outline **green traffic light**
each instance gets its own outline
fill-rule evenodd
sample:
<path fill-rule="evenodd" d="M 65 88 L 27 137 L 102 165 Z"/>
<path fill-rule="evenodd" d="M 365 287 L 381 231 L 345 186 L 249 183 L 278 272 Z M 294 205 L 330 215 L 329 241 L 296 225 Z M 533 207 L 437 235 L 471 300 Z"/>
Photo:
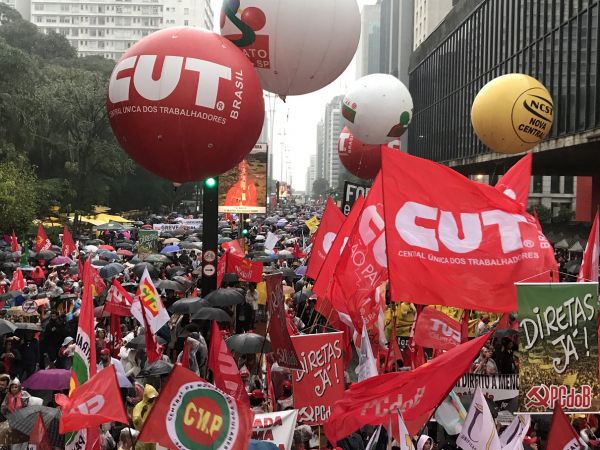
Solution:
<path fill-rule="evenodd" d="M 242 230 L 242 235 L 244 235 L 244 236 L 248 234 L 248 230 L 247 229 L 243 229 L 245 230 Z"/>
<path fill-rule="evenodd" d="M 216 186 L 217 182 L 215 178 L 207 178 L 204 183 L 207 188 L 213 188 Z"/>

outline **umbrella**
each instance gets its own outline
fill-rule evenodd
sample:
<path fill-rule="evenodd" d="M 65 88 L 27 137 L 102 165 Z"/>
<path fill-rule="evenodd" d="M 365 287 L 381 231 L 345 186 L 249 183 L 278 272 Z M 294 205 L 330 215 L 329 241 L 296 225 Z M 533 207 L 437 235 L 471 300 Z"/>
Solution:
<path fill-rule="evenodd" d="M 21 293 L 23 292 L 14 290 L 3 294 L 0 294 L 0 301 L 13 299 L 23 294 Z"/>
<path fill-rule="evenodd" d="M 124 226 L 120 224 L 115 222 L 110 222 L 105 224 L 99 225 L 95 228 L 98 230 L 107 230 L 111 231 L 113 230 L 115 231 L 124 230 Z"/>
<path fill-rule="evenodd" d="M 138 350 L 145 349 L 146 347 L 145 337 L 144 334 L 140 334 L 130 341 L 126 346 L 126 348 L 129 348 Z M 157 335 L 155 337 L 158 344 L 162 345 L 166 344 L 166 341 L 161 337 Z"/>
<path fill-rule="evenodd" d="M 179 243 L 179 247 L 183 249 L 185 249 L 202 250 L 202 243 L 200 242 L 186 242 L 184 241 Z"/>
<path fill-rule="evenodd" d="M 0 445 L 5 446 L 9 446 L 14 444 L 25 443 L 29 441 L 29 436 L 22 433 L 11 428 L 8 422 L 5 421 L 0 423 Z"/>
<path fill-rule="evenodd" d="M 100 245 L 104 243 L 102 240 L 98 239 L 90 239 L 92 240 L 87 240 L 85 243 L 85 245 L 91 245 L 96 246 Z"/>
<path fill-rule="evenodd" d="M 29 406 L 19 409 L 12 413 L 7 415 L 8 422 L 11 428 L 25 434 L 30 435 L 39 414 L 41 413 L 46 427 L 49 439 L 52 445 L 63 448 L 64 440 L 60 435 L 58 431 L 59 426 L 60 410 L 57 408 L 52 408 L 44 406 L 35 406 Z"/>
<path fill-rule="evenodd" d="M 244 294 L 240 291 L 234 288 L 221 288 L 216 290 L 209 293 L 205 298 L 210 305 L 214 307 L 222 307 L 235 305 L 243 303 L 244 299 Z"/>
<path fill-rule="evenodd" d="M 89 244 L 84 247 L 84 251 L 90 253 L 88 252 L 95 253 L 97 250 L 98 252 L 98 247 L 94 245 Z"/>
<path fill-rule="evenodd" d="M 173 281 L 175 281 L 182 285 L 187 289 L 191 287 L 193 284 L 193 282 L 187 278 L 183 276 L 174 276 L 173 279 Z"/>
<path fill-rule="evenodd" d="M 193 320 L 214 320 L 218 322 L 231 322 L 231 317 L 224 310 L 217 308 L 207 307 L 203 307 L 193 314 L 191 318 Z"/>
<path fill-rule="evenodd" d="M 251 439 L 248 446 L 248 450 L 278 450 L 278 447 L 272 442 L 259 440 Z"/>
<path fill-rule="evenodd" d="M 99 273 L 102 278 L 107 279 L 111 278 L 118 275 L 119 274 L 123 271 L 125 267 L 122 264 L 118 263 L 110 263 L 100 269 Z"/>
<path fill-rule="evenodd" d="M 193 314 L 203 307 L 210 306 L 207 301 L 197 297 L 189 297 L 177 301 L 172 304 L 168 309 L 173 314 Z"/>
<path fill-rule="evenodd" d="M 13 333 L 17 328 L 14 323 L 4 319 L 0 319 L 0 335 L 4 335 L 6 334 Z"/>
<path fill-rule="evenodd" d="M 161 250 L 161 254 L 177 253 L 177 252 L 181 251 L 181 249 L 178 245 L 172 244 L 174 245 L 169 245 L 165 247 Z"/>
<path fill-rule="evenodd" d="M 177 244 L 181 241 L 177 238 L 168 238 L 163 241 L 163 244 L 167 245 L 172 244 Z"/>
<path fill-rule="evenodd" d="M 57 256 L 57 254 L 56 253 L 49 250 L 43 250 L 38 253 L 37 252 L 36 258 L 39 260 L 51 260 Z"/>
<path fill-rule="evenodd" d="M 224 283 L 237 283 L 239 282 L 239 278 L 237 274 L 238 273 L 225 273 L 222 281 Z"/>
<path fill-rule="evenodd" d="M 109 261 L 96 259 L 92 261 L 92 266 L 99 268 L 103 267 L 111 263 Z"/>
<path fill-rule="evenodd" d="M 119 259 L 119 255 L 115 252 L 106 250 L 102 250 L 97 253 L 98 257 L 108 260 L 115 260 Z"/>
<path fill-rule="evenodd" d="M 168 276 L 171 277 L 172 277 L 186 273 L 186 269 L 185 268 L 180 266 L 175 266 L 177 267 L 171 267 L 166 270 Z"/>
<path fill-rule="evenodd" d="M 298 276 L 301 277 L 305 275 L 307 270 L 307 266 L 304 265 L 299 267 L 293 272 Z"/>
<path fill-rule="evenodd" d="M 159 360 L 155 362 L 147 365 L 144 369 L 139 372 L 138 378 L 146 377 L 159 376 L 169 374 L 173 368 L 173 364 L 171 364 L 165 361 Z"/>
<path fill-rule="evenodd" d="M 172 290 L 178 292 L 182 292 L 186 290 L 186 287 L 179 283 L 175 281 L 171 280 L 159 280 L 155 285 L 157 289 Z"/>
<path fill-rule="evenodd" d="M 201 239 L 196 236 L 189 236 L 182 242 L 200 243 L 201 243 Z M 181 247 L 181 242 L 180 245 Z"/>
<path fill-rule="evenodd" d="M 41 370 L 33 374 L 23 382 L 23 387 L 27 389 L 40 390 L 51 390 L 51 391 L 68 389 L 70 385 L 70 370 L 60 369 L 47 369 L 45 370 Z"/>
<path fill-rule="evenodd" d="M 263 336 L 253 333 L 244 333 L 233 335 L 227 339 L 226 343 L 229 350 L 240 354 L 259 353 L 267 353 L 271 352 L 271 343 Z"/>
<path fill-rule="evenodd" d="M 20 322 L 22 323 L 15 323 L 16 329 L 19 330 L 40 331 L 42 331 L 41 328 L 40 324 L 34 323 L 24 322 Z"/>
<path fill-rule="evenodd" d="M 152 254 L 150 255 L 149 255 L 144 258 L 144 262 L 155 263 L 166 263 L 171 262 L 170 258 L 163 254 Z"/>
<path fill-rule="evenodd" d="M 119 250 L 117 250 L 116 254 L 123 257 L 132 257 L 135 255 L 130 250 L 122 249 L 124 248 L 119 248 Z"/>
<path fill-rule="evenodd" d="M 151 264 L 147 262 L 142 262 L 137 264 L 132 268 L 133 272 L 137 277 L 141 277 L 145 269 L 147 269 L 151 277 L 157 277 L 159 273 L 157 269 Z"/>
<path fill-rule="evenodd" d="M 115 248 L 113 246 L 106 244 L 102 244 L 98 246 L 98 249 L 102 250 L 115 251 Z"/>
<path fill-rule="evenodd" d="M 63 256 L 57 256 L 50 261 L 50 265 L 57 266 L 68 264 L 73 264 L 73 262 L 70 258 Z"/>
<path fill-rule="evenodd" d="M 283 275 L 284 278 L 293 278 L 297 277 L 297 276 L 293 269 L 287 267 L 283 267 L 281 271 Z"/>
<path fill-rule="evenodd" d="M 224 243 L 226 243 L 232 241 L 232 239 L 227 237 L 222 237 L 218 239 L 218 244 L 220 245 Z"/>
<path fill-rule="evenodd" d="M 265 236 L 263 235 L 257 235 L 255 239 L 257 241 L 263 241 L 265 240 Z"/>

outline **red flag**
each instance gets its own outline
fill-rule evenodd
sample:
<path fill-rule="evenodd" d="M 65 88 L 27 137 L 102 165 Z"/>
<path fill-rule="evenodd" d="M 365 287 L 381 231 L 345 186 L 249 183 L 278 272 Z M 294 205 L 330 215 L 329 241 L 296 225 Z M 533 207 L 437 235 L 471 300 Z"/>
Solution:
<path fill-rule="evenodd" d="M 397 422 L 398 410 L 402 415 L 412 436 L 417 434 L 434 409 L 439 405 L 461 376 L 466 372 L 484 344 L 491 335 L 488 334 L 454 348 L 435 359 L 412 371 L 379 375 L 355 384 L 345 391 L 344 397 L 333 405 L 329 419 L 325 424 L 325 432 L 330 442 L 335 443 L 367 424 L 376 425 L 386 425 L 391 414 Z"/>
<path fill-rule="evenodd" d="M 114 422 L 129 423 L 121 397 L 115 367 L 111 366 L 100 371 L 85 383 L 74 390 L 70 397 L 60 394 L 55 395 L 56 403 L 61 406 L 62 412 L 59 424 L 59 432 L 63 434 L 70 431 L 76 431 L 86 428 L 97 427 L 103 423 Z"/>
<path fill-rule="evenodd" d="M 249 260 L 231 253 L 227 253 L 226 271 L 229 273 L 236 273 L 240 281 L 245 282 L 251 282 L 260 283 L 262 280 L 262 275 L 263 265 L 259 262 L 253 262 Z"/>
<path fill-rule="evenodd" d="M 118 280 L 114 279 L 112 285 L 108 291 L 106 300 L 104 306 L 104 310 L 112 315 L 121 316 L 132 316 L 131 307 L 133 303 L 133 299 L 129 293 L 124 289 Z"/>
<path fill-rule="evenodd" d="M 390 339 L 388 345 L 388 351 L 386 356 L 385 367 L 385 372 L 392 372 L 396 368 L 398 360 L 403 360 L 402 353 L 398 344 L 397 338 L 396 321 L 396 316 L 394 315 L 392 326 L 392 331 Z"/>
<path fill-rule="evenodd" d="M 219 257 L 217 267 L 217 288 L 218 290 L 221 286 L 223 278 L 226 272 L 227 254 L 225 253 Z"/>
<path fill-rule="evenodd" d="M 26 285 L 22 272 L 20 268 L 17 268 L 13 274 L 13 277 L 10 286 L 9 290 L 12 291 L 22 291 L 26 286 Z"/>
<path fill-rule="evenodd" d="M 554 253 L 539 238 L 539 233 L 533 217 L 523 212 L 522 206 L 490 186 L 472 181 L 447 167 L 427 160 L 383 148 L 382 154 L 388 264 L 392 297 L 419 304 L 438 304 L 485 311 L 509 312 L 517 310 L 515 282 L 546 272 L 545 281 L 551 281 L 545 253 Z"/>
<path fill-rule="evenodd" d="M 191 368 L 190 367 L 190 353 L 189 342 L 187 338 L 186 338 L 184 342 L 184 345 L 180 364 L 187 369 Z"/>
<path fill-rule="evenodd" d="M 368 194 L 361 212 L 353 227 L 333 274 L 333 283 L 337 284 L 338 288 L 331 289 L 331 303 L 338 311 L 348 313 L 351 317 L 357 331 L 362 329 L 362 321 L 359 312 L 367 304 L 373 304 L 369 300 L 373 295 L 376 288 L 388 279 L 385 234 L 382 181 L 381 174 L 378 174 Z"/>
<path fill-rule="evenodd" d="M 233 240 L 231 241 L 222 243 L 221 246 L 225 251 L 242 257 L 246 254 L 245 253 L 240 244 L 237 240 Z"/>
<path fill-rule="evenodd" d="M 154 442 L 171 449 L 214 448 L 226 448 L 230 450 L 246 450 L 249 442 L 252 430 L 253 415 L 250 409 L 180 365 L 176 365 L 171 373 L 147 419 L 139 436 L 140 442 Z"/>
<path fill-rule="evenodd" d="M 101 276 L 100 277 L 98 270 L 94 266 L 90 265 L 90 277 L 92 284 L 93 289 L 92 294 L 94 297 L 98 296 L 104 292 L 107 287 Z"/>
<path fill-rule="evenodd" d="M 295 258 L 300 259 L 304 258 L 308 255 L 302 251 L 299 246 L 298 242 L 297 240 L 294 244 L 293 252 L 292 253 Z"/>
<path fill-rule="evenodd" d="M 109 346 L 111 353 L 113 357 L 118 358 L 120 350 L 122 343 L 122 336 L 121 329 L 120 316 L 112 314 L 110 320 L 110 339 Z"/>
<path fill-rule="evenodd" d="M 286 320 L 287 315 L 284 308 L 284 299 L 282 285 L 283 278 L 281 274 L 274 274 L 266 277 L 267 299 L 267 306 L 270 319 L 268 329 L 274 356 L 279 365 L 288 369 L 303 370 L 288 332 Z"/>
<path fill-rule="evenodd" d="M 599 258 L 600 238 L 598 222 L 599 222 L 599 212 L 597 210 L 585 249 L 582 262 L 577 281 L 580 282 L 585 281 L 598 282 L 598 272 Z"/>
<path fill-rule="evenodd" d="M 321 298 L 325 296 L 328 292 L 330 283 L 332 279 L 336 266 L 342 252 L 350 234 L 362 210 L 365 200 L 361 195 L 355 202 L 349 214 L 343 224 L 340 228 L 322 265 L 318 276 L 313 287 L 313 292 Z"/>
<path fill-rule="evenodd" d="M 11 252 L 16 252 L 20 250 L 20 246 L 19 246 L 17 237 L 14 231 L 13 231 L 11 236 L 10 238 Z"/>
<path fill-rule="evenodd" d="M 247 393 L 236 363 L 229 351 L 216 322 L 212 321 L 208 367 L 213 373 L 215 386 L 238 401 L 239 402 L 249 408 L 249 401 Z"/>
<path fill-rule="evenodd" d="M 448 350 L 461 344 L 461 324 L 442 312 L 430 307 L 426 307 L 419 313 L 415 326 L 414 340 L 416 344 L 422 347 L 446 350 Z"/>
<path fill-rule="evenodd" d="M 29 439 L 29 443 L 28 450 L 52 450 L 52 446 L 49 441 L 46 428 L 44 423 L 42 414 L 39 412 L 36 421 L 30 435 Z"/>
<path fill-rule="evenodd" d="M 345 220 L 345 217 L 336 205 L 330 196 L 327 201 L 319 227 L 313 236 L 312 241 L 313 242 L 307 267 L 306 276 L 312 279 L 316 279 L 319 273 L 327 255 L 341 227 Z"/>
<path fill-rule="evenodd" d="M 143 320 L 145 341 L 146 347 L 147 358 L 150 363 L 152 363 L 160 359 L 162 352 L 162 346 L 159 345 L 156 339 L 156 335 L 152 331 L 150 325 L 146 316 L 146 314 L 141 314 Z"/>
<path fill-rule="evenodd" d="M 583 445 L 582 444 L 576 431 L 575 431 L 560 405 L 560 402 L 556 402 L 554 410 L 547 442 L 547 450 L 575 450 L 589 448 Z"/>
<path fill-rule="evenodd" d="M 469 328 L 470 310 L 466 309 L 465 309 L 462 316 L 461 323 L 461 343 L 466 343 L 469 339 L 468 332 L 469 334 Z"/>
<path fill-rule="evenodd" d="M 51 248 L 51 243 L 47 236 L 43 227 L 41 223 L 38 226 L 38 230 L 36 238 L 36 244 L 35 249 L 38 253 L 43 250 L 47 250 Z"/>
<path fill-rule="evenodd" d="M 74 241 L 69 229 L 65 226 L 63 230 L 62 249 L 61 253 L 63 256 L 70 257 L 75 252 L 77 248 Z"/>
<path fill-rule="evenodd" d="M 532 160 L 532 153 L 528 153 L 510 168 L 498 181 L 495 186 L 497 190 L 503 193 L 521 205 L 522 211 L 525 211 L 528 203 L 530 184 Z"/>

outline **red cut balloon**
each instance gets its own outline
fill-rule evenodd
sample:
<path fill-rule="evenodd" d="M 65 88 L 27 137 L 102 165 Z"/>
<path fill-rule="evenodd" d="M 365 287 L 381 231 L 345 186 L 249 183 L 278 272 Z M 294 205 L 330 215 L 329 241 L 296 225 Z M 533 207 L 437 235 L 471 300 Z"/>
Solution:
<path fill-rule="evenodd" d="M 221 174 L 236 166 L 252 149 L 260 134 L 264 119 L 264 106 L 261 85 L 252 64 L 239 49 L 228 40 L 216 34 L 186 27 L 179 27 L 158 31 L 137 42 L 120 59 L 112 73 L 107 102 L 108 115 L 114 133 L 122 147 L 140 165 L 157 175 L 178 183 L 203 179 Z"/>
<path fill-rule="evenodd" d="M 366 179 L 370 179 L 374 178 L 381 167 L 381 145 L 364 144 L 352 135 L 346 126 L 340 135 L 338 143 L 338 154 L 342 163 L 347 170 L 354 175 L 360 178 Z"/>

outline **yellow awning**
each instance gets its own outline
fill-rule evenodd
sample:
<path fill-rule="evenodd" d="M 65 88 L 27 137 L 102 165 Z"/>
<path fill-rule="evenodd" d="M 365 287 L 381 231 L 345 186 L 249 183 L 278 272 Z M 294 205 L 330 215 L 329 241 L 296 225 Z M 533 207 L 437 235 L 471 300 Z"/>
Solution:
<path fill-rule="evenodd" d="M 103 222 L 101 223 L 107 223 L 111 221 L 113 222 L 124 223 L 132 223 L 133 221 L 127 219 L 117 215 L 102 214 L 98 214 L 95 219 Z"/>
<path fill-rule="evenodd" d="M 107 221 L 102 221 L 94 219 L 90 217 L 80 216 L 80 221 L 82 222 L 89 223 L 95 226 L 101 225 L 105 223 L 107 223 Z"/>

